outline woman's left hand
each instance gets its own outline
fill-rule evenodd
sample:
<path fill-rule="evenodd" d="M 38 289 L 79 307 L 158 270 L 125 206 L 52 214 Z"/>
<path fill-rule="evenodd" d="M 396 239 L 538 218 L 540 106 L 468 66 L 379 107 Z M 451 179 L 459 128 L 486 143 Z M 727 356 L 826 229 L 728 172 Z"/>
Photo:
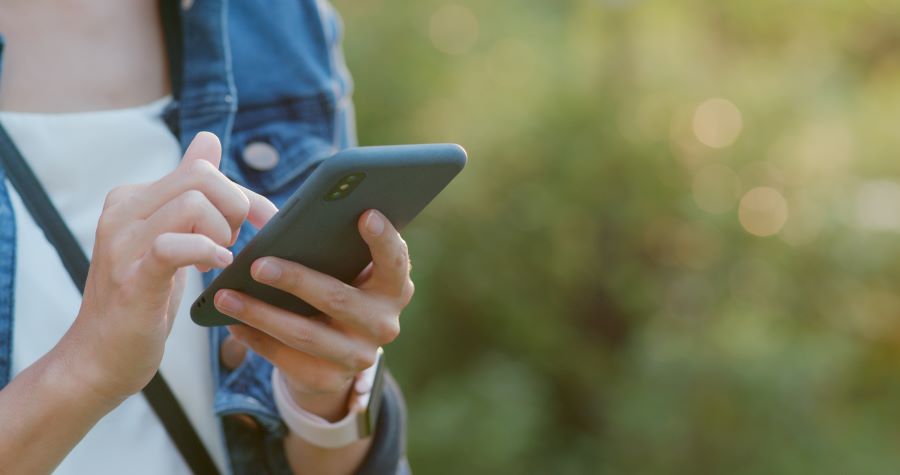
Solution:
<path fill-rule="evenodd" d="M 412 297 L 414 289 L 410 276 L 410 262 L 407 245 L 393 226 L 381 213 L 370 209 L 359 218 L 359 230 L 372 255 L 372 262 L 351 285 L 297 263 L 273 257 L 262 257 L 251 265 L 251 275 L 257 281 L 290 293 L 319 309 L 326 316 L 301 316 L 279 308 L 234 290 L 219 290 L 214 299 L 218 310 L 246 324 L 228 327 L 234 338 L 268 360 L 281 371 L 295 400 L 301 407 L 329 420 L 338 420 L 346 414 L 348 393 L 356 375 L 374 363 L 378 348 L 393 341 L 400 332 L 399 316 Z M 223 352 L 234 352 L 225 341 Z"/>

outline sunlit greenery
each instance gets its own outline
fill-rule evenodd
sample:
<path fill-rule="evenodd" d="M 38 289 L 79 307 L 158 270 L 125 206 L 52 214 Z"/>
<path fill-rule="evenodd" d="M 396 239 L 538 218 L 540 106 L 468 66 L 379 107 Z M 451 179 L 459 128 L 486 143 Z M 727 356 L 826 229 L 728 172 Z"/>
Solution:
<path fill-rule="evenodd" d="M 403 336 L 388 351 L 388 361 L 405 390 L 410 410 L 409 455 L 415 471 L 430 474 L 491 473 L 895 473 L 900 465 L 900 126 L 900 2 L 893 0 L 704 1 L 630 0 L 336 0 L 346 20 L 346 57 L 355 76 L 360 140 L 364 144 L 458 142 L 471 153 L 468 169 L 408 230 L 418 294 L 404 316 Z"/>

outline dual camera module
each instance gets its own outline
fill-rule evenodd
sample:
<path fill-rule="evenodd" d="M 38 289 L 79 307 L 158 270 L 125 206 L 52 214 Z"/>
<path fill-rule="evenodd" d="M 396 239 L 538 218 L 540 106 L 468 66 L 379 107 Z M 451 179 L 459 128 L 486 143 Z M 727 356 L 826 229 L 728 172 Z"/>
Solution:
<path fill-rule="evenodd" d="M 344 177 L 335 184 L 326 194 L 324 198 L 327 201 L 332 201 L 339 200 L 347 196 L 362 182 L 365 177 L 365 173 L 354 173 Z"/>

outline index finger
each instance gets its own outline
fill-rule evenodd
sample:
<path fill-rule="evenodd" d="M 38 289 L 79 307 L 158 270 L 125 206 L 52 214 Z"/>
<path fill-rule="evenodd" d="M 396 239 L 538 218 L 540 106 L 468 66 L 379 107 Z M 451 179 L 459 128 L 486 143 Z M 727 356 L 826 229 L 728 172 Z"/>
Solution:
<path fill-rule="evenodd" d="M 262 228 L 278 211 L 278 208 L 267 198 L 241 185 L 237 185 L 250 201 L 250 207 L 247 219 L 252 225 L 258 229 Z"/>
<path fill-rule="evenodd" d="M 131 212 L 138 217 L 145 218 L 165 204 L 189 189 L 197 189 L 203 192 L 220 210 L 233 228 L 238 227 L 245 218 L 247 210 L 247 202 L 231 180 L 224 176 L 218 169 L 221 159 L 221 144 L 214 134 L 207 132 L 199 132 L 185 151 L 182 161 L 175 170 L 160 179 L 148 184 L 140 195 L 132 195 Z"/>

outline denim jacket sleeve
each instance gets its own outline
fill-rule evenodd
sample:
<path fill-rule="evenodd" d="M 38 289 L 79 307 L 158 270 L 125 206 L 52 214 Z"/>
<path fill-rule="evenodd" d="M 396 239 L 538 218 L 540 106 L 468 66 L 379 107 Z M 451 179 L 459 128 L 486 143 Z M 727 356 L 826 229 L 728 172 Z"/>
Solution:
<path fill-rule="evenodd" d="M 224 434 L 234 475 L 267 474 L 291 474 L 282 443 L 287 430 L 276 409 L 272 393 L 271 380 L 272 365 L 266 360 L 250 350 L 240 366 L 230 371 L 221 365 L 218 357 L 221 343 L 229 333 L 223 326 L 211 329 L 210 337 L 211 357 L 214 367 L 214 381 L 217 386 L 214 403 L 215 412 L 222 420 Z M 392 376 L 387 371 L 379 417 L 372 445 L 357 474 L 407 474 L 410 470 L 405 458 L 405 404 L 398 385 Z M 246 224 L 234 248 L 242 248 L 252 236 L 254 230 Z M 278 205 L 284 197 L 273 196 Z M 207 281 L 214 277 L 210 272 Z"/>
<path fill-rule="evenodd" d="M 175 127 L 185 148 L 196 133 L 204 129 L 217 133 L 223 142 L 222 172 L 234 181 L 266 196 L 279 207 L 322 160 L 355 143 L 351 80 L 341 53 L 342 26 L 338 15 L 326 0 L 296 0 L 284 3 L 261 0 L 200 0 L 181 3 L 181 38 L 174 38 L 183 54 L 180 95 Z M 275 407 L 270 383 L 272 364 L 250 350 L 240 367 L 230 371 L 222 367 L 217 354 L 228 330 L 219 327 L 210 331 L 211 358 L 216 389 L 214 405 L 222 423 L 234 475 L 290 474 L 282 443 L 287 430 Z M 405 406 L 397 383 L 388 375 L 373 444 L 358 472 L 364 474 L 409 473 L 405 458 Z M 244 158 L 245 149 L 261 142 L 276 153 L 274 162 L 263 168 Z M 239 252 L 256 231 L 246 224 L 233 250 Z M 215 271 L 204 276 L 207 284 L 215 277 Z"/>
<path fill-rule="evenodd" d="M 215 403 L 216 411 L 223 416 L 223 428 L 227 441 L 232 468 L 235 474 L 292 474 L 286 459 L 282 442 L 287 430 L 277 414 L 271 396 L 270 378 L 272 366 L 256 354 L 249 353 L 244 364 L 226 377 L 217 393 Z M 403 474 L 410 472 L 403 454 L 404 440 L 405 410 L 403 400 L 396 382 L 388 375 L 385 383 L 380 416 L 371 448 L 357 474 Z M 253 414 L 253 423 L 243 418 L 226 417 L 228 414 Z"/>

